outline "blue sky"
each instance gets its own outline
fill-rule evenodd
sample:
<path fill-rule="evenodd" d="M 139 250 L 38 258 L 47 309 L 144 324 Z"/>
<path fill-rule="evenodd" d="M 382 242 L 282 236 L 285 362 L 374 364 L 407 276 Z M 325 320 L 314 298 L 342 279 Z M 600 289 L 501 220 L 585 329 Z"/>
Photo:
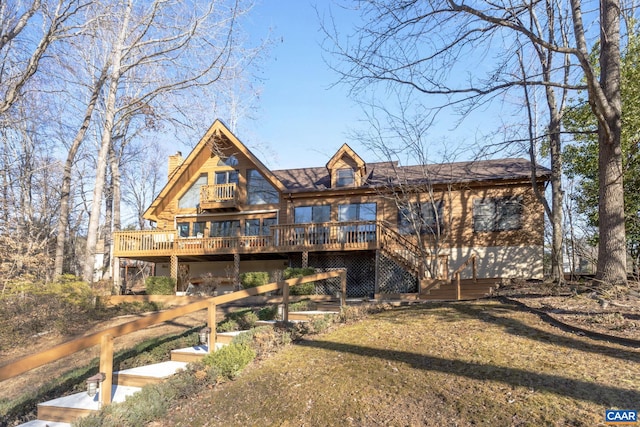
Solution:
<path fill-rule="evenodd" d="M 312 0 L 290 1 L 262 0 L 252 11 L 253 37 L 263 37 L 270 29 L 274 43 L 264 62 L 261 76 L 264 80 L 255 121 L 240 123 L 237 136 L 248 146 L 272 169 L 283 169 L 313 166 L 323 166 L 345 141 L 366 161 L 375 161 L 380 159 L 357 142 L 349 139 L 349 132 L 361 125 L 363 115 L 356 103 L 348 98 L 346 86 L 331 86 L 338 80 L 338 76 L 325 62 L 323 55 L 329 59 L 321 46 L 324 36 L 320 28 L 318 13 L 326 15 L 330 9 L 337 22 L 345 27 L 338 29 L 343 33 L 351 32 L 352 17 L 328 0 Z M 443 151 L 458 150 L 454 160 L 467 160 L 472 157 L 472 151 L 456 148 L 472 143 L 478 135 L 478 129 L 498 125 L 499 116 L 480 113 L 465 120 L 465 125 L 453 130 L 456 116 L 443 114 L 429 133 L 431 148 L 428 156 L 435 161 L 442 161 Z M 313 7 L 316 2 L 318 11 Z"/>
<path fill-rule="evenodd" d="M 265 153 L 257 153 L 270 168 L 279 169 L 324 165 L 343 143 L 348 142 L 357 151 L 361 148 L 347 140 L 346 134 L 359 115 L 359 108 L 348 98 L 344 87 L 331 87 L 338 77 L 324 62 L 321 44 L 323 39 L 318 18 L 312 3 L 307 1 L 275 1 L 263 0 L 253 11 L 253 21 L 260 21 L 255 31 L 264 34 L 271 28 L 274 44 L 263 66 L 263 89 L 258 106 L 259 110 L 255 122 L 242 124 L 241 129 L 250 129 L 247 135 L 237 135 L 249 146 L 259 145 Z"/>

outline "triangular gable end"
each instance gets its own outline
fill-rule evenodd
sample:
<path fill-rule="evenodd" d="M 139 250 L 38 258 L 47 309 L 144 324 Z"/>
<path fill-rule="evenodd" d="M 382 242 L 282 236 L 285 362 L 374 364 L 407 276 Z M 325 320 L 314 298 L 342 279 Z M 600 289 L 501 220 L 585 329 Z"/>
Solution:
<path fill-rule="evenodd" d="M 162 212 L 166 206 L 170 201 L 167 196 L 176 185 L 189 166 L 198 160 L 203 158 L 202 153 L 206 152 L 207 159 L 211 152 L 209 144 L 217 139 L 224 138 L 227 143 L 238 152 L 247 157 L 272 185 L 281 192 L 285 192 L 286 188 L 272 172 L 240 141 L 226 126 L 221 120 L 216 119 L 198 143 L 184 160 L 170 175 L 167 183 L 143 215 L 145 219 L 157 222 L 159 212 Z"/>
<path fill-rule="evenodd" d="M 330 172 L 342 158 L 345 155 L 353 160 L 359 169 L 363 172 L 366 170 L 366 165 L 363 159 L 351 148 L 345 143 L 344 143 L 336 153 L 331 158 L 326 165 L 327 168 Z"/>
<path fill-rule="evenodd" d="M 340 148 L 331 158 L 326 165 L 327 168 L 331 177 L 331 186 L 333 187 L 342 186 L 338 183 L 342 180 L 338 178 L 339 170 L 347 168 L 347 169 L 352 169 L 351 175 L 352 173 L 352 177 L 348 179 L 354 182 L 351 184 L 347 184 L 347 186 L 359 186 L 364 182 L 366 175 L 366 165 L 363 159 L 352 149 L 345 143 Z"/>

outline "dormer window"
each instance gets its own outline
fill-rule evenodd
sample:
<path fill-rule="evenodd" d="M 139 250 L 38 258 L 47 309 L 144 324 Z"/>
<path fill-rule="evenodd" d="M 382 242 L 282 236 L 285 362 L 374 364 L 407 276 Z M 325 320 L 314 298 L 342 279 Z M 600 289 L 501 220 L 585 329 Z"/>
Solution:
<path fill-rule="evenodd" d="M 342 169 L 337 170 L 337 174 L 336 187 L 344 187 L 353 186 L 355 182 L 354 170 L 350 168 Z"/>

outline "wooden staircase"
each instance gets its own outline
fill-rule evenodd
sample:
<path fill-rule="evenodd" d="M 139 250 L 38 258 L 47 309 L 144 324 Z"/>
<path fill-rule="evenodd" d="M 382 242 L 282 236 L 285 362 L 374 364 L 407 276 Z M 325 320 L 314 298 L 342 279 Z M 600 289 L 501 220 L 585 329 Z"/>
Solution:
<path fill-rule="evenodd" d="M 448 269 L 448 255 L 440 255 L 435 279 L 423 268 L 422 252 L 418 246 L 392 228 L 381 225 L 379 233 L 382 253 L 392 259 L 417 277 L 419 282 L 419 290 L 417 294 L 390 295 L 386 294 L 376 294 L 376 299 L 392 298 L 403 299 L 444 300 L 475 299 L 486 296 L 491 293 L 499 282 L 500 278 L 482 279 L 476 279 L 476 256 L 472 254 L 453 274 L 450 280 Z M 460 279 L 461 272 L 471 265 L 473 279 Z"/>
<path fill-rule="evenodd" d="M 419 280 L 419 294 L 424 295 L 428 295 L 432 290 L 436 290 L 442 286 L 448 284 L 448 255 L 439 255 L 435 274 L 428 272 L 423 263 L 423 258 L 428 257 L 433 258 L 434 256 L 422 253 L 421 249 L 409 239 L 390 227 L 380 226 L 380 246 L 382 253 L 392 259 L 411 273 Z"/>
<path fill-rule="evenodd" d="M 22 424 L 23 427 L 55 427 L 70 426 L 75 419 L 100 411 L 100 390 L 92 397 L 85 392 L 77 393 L 54 399 L 37 405 L 37 415 L 38 419 Z M 112 402 L 121 402 L 138 391 L 144 386 L 148 384 L 158 383 L 186 367 L 187 362 L 167 361 L 160 363 L 123 370 L 113 373 Z"/>
<path fill-rule="evenodd" d="M 198 345 L 193 347 L 171 350 L 171 360 L 159 363 L 114 372 L 112 378 L 112 402 L 122 402 L 128 397 L 141 390 L 145 385 L 159 383 L 183 369 L 190 363 L 199 361 L 210 352 L 206 345 Z M 87 416 L 100 410 L 100 392 L 98 391 L 92 398 L 85 392 L 77 393 L 44 402 L 37 405 L 37 419 L 23 424 L 17 427 L 70 427 L 72 422 L 78 418 Z M 318 303 L 317 310 L 294 312 L 289 312 L 289 320 L 295 322 L 305 322 L 314 316 L 339 313 L 339 304 L 329 303 Z M 216 339 L 215 348 L 219 349 L 229 344 L 237 336 L 248 331 L 216 332 Z M 261 324 L 272 324 L 276 322 L 261 322 Z"/>

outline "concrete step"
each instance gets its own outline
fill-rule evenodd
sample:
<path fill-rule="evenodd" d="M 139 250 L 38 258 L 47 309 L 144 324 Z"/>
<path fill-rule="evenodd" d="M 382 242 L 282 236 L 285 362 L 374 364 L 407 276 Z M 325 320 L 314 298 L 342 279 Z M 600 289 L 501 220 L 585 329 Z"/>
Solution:
<path fill-rule="evenodd" d="M 171 361 L 188 362 L 186 363 L 198 362 L 202 360 L 202 358 L 208 354 L 208 346 L 200 345 L 191 347 L 173 350 L 171 352 Z M 217 350 L 228 344 L 226 344 L 217 342 L 215 347 Z"/>
<path fill-rule="evenodd" d="M 187 362 L 181 361 L 166 361 L 160 363 L 133 368 L 115 372 L 113 378 L 113 383 L 117 385 L 136 387 L 142 387 L 147 384 L 159 383 L 186 367 Z"/>
<path fill-rule="evenodd" d="M 53 422 L 71 423 L 76 419 L 100 410 L 100 392 L 91 398 L 85 391 L 51 400 L 37 405 L 37 412 L 38 420 L 47 420 L 46 423 Z M 125 399 L 141 389 L 140 387 L 119 386 L 115 385 L 112 388 L 112 402 L 116 403 L 124 401 Z"/>
<path fill-rule="evenodd" d="M 282 322 L 278 320 L 260 320 L 256 322 L 256 326 L 275 326 L 278 322 Z M 291 323 L 303 323 L 308 321 L 307 319 L 301 320 L 295 320 L 289 319 L 290 324 Z"/>
<path fill-rule="evenodd" d="M 315 316 L 320 316 L 329 314 L 330 315 L 337 315 L 340 313 L 337 311 L 311 310 L 313 311 L 305 311 L 289 312 L 288 317 L 290 321 L 301 320 L 308 320 Z"/>
<path fill-rule="evenodd" d="M 58 422 L 46 420 L 33 420 L 26 423 L 21 424 L 17 427 L 71 427 L 71 423 Z"/>

